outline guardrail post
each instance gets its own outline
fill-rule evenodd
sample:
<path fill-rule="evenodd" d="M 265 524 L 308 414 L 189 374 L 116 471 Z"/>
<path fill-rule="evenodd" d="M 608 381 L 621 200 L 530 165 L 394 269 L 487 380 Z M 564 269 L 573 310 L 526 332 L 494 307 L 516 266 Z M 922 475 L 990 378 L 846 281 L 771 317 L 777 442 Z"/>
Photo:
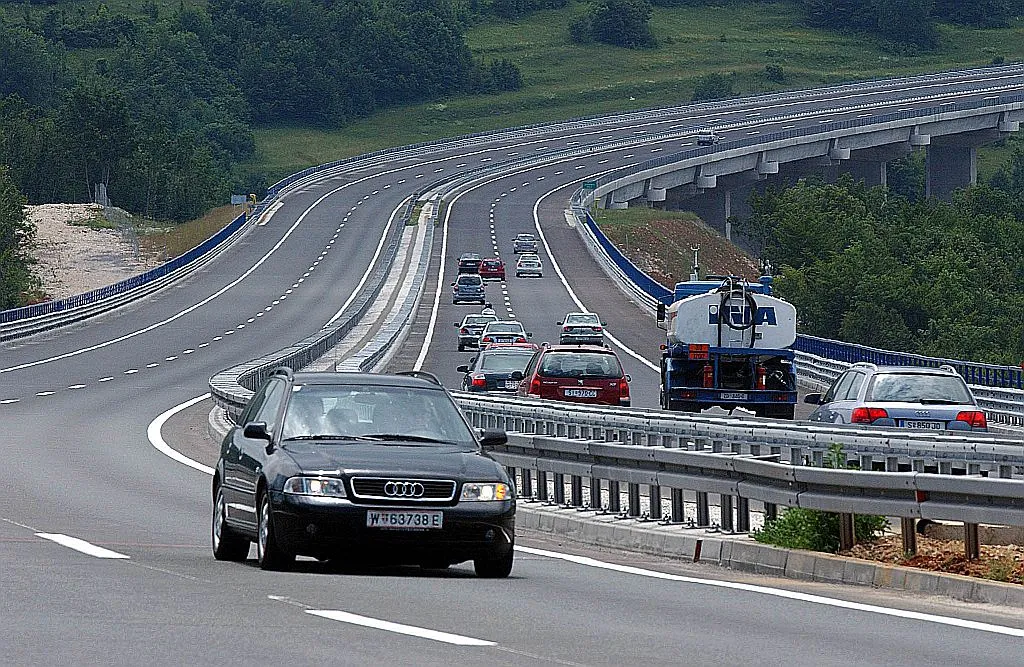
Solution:
<path fill-rule="evenodd" d="M 570 502 L 573 507 L 578 508 L 583 506 L 582 478 L 576 475 L 572 475 L 570 478 L 571 490 Z"/>
<path fill-rule="evenodd" d="M 523 468 L 521 469 L 522 487 L 522 496 L 527 498 L 532 497 L 533 493 L 532 486 L 532 474 L 530 469 Z"/>
<path fill-rule="evenodd" d="M 916 521 L 914 518 L 906 518 L 901 518 L 901 531 L 903 552 L 905 556 L 913 556 L 917 554 Z"/>
<path fill-rule="evenodd" d="M 547 479 L 547 472 L 538 469 L 537 476 L 537 491 L 536 496 L 538 500 L 544 502 L 548 500 Z"/>
<path fill-rule="evenodd" d="M 561 506 L 565 504 L 565 495 L 564 474 L 560 473 L 554 473 L 554 503 Z"/>
<path fill-rule="evenodd" d="M 712 453 L 722 453 L 725 448 L 726 442 L 722 440 L 712 440 Z"/>
<path fill-rule="evenodd" d="M 671 523 L 685 523 L 685 508 L 683 490 L 674 488 L 670 490 L 671 500 Z"/>
<path fill-rule="evenodd" d="M 851 549 L 855 545 L 856 539 L 854 527 L 854 515 L 849 513 L 839 513 L 840 535 L 840 549 L 844 551 Z"/>
<path fill-rule="evenodd" d="M 764 503 L 764 513 L 766 522 L 770 521 L 774 521 L 778 516 L 778 508 L 777 504 L 771 503 Z"/>
<path fill-rule="evenodd" d="M 608 510 L 612 513 L 619 513 L 621 509 L 620 487 L 618 481 L 609 480 L 608 483 L 609 499 Z"/>
<path fill-rule="evenodd" d="M 731 533 L 734 529 L 733 516 L 733 500 L 732 496 L 725 494 L 720 494 L 720 524 L 722 531 Z"/>
<path fill-rule="evenodd" d="M 708 496 L 708 492 L 696 492 L 697 523 L 699 527 L 708 527 L 711 525 L 710 516 Z"/>
<path fill-rule="evenodd" d="M 650 518 L 654 520 L 661 519 L 662 514 L 661 509 L 661 487 L 658 485 L 650 485 L 649 488 L 650 514 Z"/>
<path fill-rule="evenodd" d="M 640 502 L 640 484 L 630 483 L 628 485 L 628 516 L 633 517 L 639 517 L 641 513 Z"/>
<path fill-rule="evenodd" d="M 964 535 L 965 555 L 970 560 L 976 560 L 980 558 L 980 543 L 978 531 L 978 524 L 974 523 L 964 523 Z"/>
<path fill-rule="evenodd" d="M 740 533 L 748 533 L 750 530 L 750 512 L 748 499 L 736 496 L 736 531 Z"/>
<path fill-rule="evenodd" d="M 603 506 L 601 491 L 601 480 L 595 477 L 591 477 L 589 489 L 590 491 L 590 507 L 593 509 L 600 510 Z"/>

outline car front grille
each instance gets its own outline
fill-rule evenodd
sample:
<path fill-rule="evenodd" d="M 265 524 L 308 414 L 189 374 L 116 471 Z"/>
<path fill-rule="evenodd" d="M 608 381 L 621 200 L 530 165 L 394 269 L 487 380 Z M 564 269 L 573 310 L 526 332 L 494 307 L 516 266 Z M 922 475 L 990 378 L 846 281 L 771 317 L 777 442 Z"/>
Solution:
<path fill-rule="evenodd" d="M 363 477 L 355 477 L 351 479 L 353 496 L 357 499 L 362 500 L 412 502 L 447 502 L 454 499 L 456 487 L 456 482 L 451 480 Z"/>

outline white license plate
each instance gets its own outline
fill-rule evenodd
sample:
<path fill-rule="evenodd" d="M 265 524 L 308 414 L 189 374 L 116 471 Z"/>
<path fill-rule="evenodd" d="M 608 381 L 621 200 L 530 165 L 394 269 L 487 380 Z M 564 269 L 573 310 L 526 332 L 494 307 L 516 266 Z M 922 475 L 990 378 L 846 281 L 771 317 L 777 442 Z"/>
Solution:
<path fill-rule="evenodd" d="M 366 527 L 402 530 L 415 530 L 438 529 L 442 528 L 443 520 L 443 511 L 387 511 L 367 510 Z"/>
<path fill-rule="evenodd" d="M 564 391 L 564 395 L 568 397 L 581 398 L 594 398 L 598 396 L 598 389 L 576 388 L 566 388 Z"/>
<path fill-rule="evenodd" d="M 746 393 L 738 392 L 723 392 L 720 397 L 724 400 L 746 401 L 748 399 L 748 395 Z"/>
<path fill-rule="evenodd" d="M 914 421 L 908 420 L 904 422 L 904 426 L 908 428 L 926 430 L 944 430 L 944 422 L 934 421 Z"/>
<path fill-rule="evenodd" d="M 514 380 L 506 380 L 504 385 L 505 389 L 512 390 L 518 389 L 519 385 L 519 382 Z"/>

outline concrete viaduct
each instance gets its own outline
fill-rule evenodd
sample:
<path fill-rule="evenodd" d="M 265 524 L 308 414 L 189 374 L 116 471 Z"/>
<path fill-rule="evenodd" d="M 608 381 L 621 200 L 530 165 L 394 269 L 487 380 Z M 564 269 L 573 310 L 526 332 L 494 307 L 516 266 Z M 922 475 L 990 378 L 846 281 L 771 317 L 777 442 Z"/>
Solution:
<path fill-rule="evenodd" d="M 1024 95 L 1013 95 L 978 103 L 952 104 L 823 124 L 818 128 L 776 132 L 666 156 L 608 174 L 597 181 L 597 189 L 578 193 L 580 204 L 595 201 L 604 208 L 647 206 L 677 210 L 692 210 L 731 239 L 730 217 L 748 215 L 747 201 L 752 190 L 817 174 L 830 181 L 847 172 L 871 185 L 886 185 L 886 164 L 915 150 L 927 150 L 926 195 L 948 200 L 954 190 L 976 183 L 976 149 L 1019 130 L 1024 114 Z M 783 117 L 762 123 L 782 122 Z"/>

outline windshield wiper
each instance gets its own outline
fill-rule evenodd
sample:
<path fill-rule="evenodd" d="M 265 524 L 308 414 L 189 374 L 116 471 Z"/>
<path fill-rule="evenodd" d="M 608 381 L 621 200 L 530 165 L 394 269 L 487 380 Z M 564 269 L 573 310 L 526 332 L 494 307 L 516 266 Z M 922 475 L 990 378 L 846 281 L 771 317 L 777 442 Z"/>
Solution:
<path fill-rule="evenodd" d="M 282 442 L 302 440 L 347 440 L 358 439 L 360 436 L 339 434 L 307 434 L 305 435 L 299 435 L 283 438 Z"/>
<path fill-rule="evenodd" d="M 377 434 L 365 434 L 357 437 L 361 440 L 382 441 L 394 440 L 401 441 L 450 444 L 450 441 L 423 436 L 405 434 L 383 433 Z"/>
<path fill-rule="evenodd" d="M 962 403 L 961 401 L 957 401 L 948 399 L 932 399 L 927 398 L 923 399 L 919 399 L 921 404 L 934 405 L 957 405 Z"/>

